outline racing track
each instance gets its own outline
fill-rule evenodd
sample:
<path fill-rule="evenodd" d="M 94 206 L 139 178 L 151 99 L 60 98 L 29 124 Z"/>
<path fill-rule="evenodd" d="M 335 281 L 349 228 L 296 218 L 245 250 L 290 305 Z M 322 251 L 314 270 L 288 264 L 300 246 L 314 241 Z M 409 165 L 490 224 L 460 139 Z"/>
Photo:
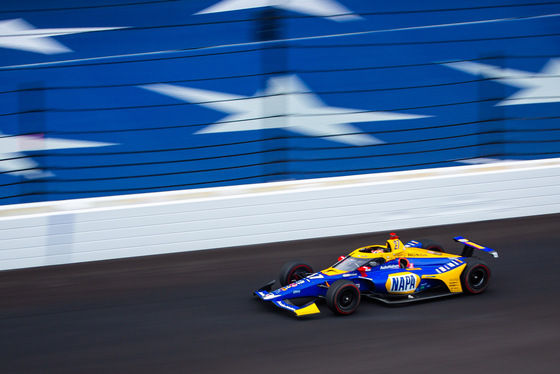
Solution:
<path fill-rule="evenodd" d="M 455 235 L 461 235 L 499 251 L 500 258 L 494 261 L 484 254 L 494 271 L 493 281 L 486 293 L 476 296 L 456 296 L 398 307 L 388 306 L 364 299 L 357 312 L 349 317 L 335 317 L 323 303 L 319 305 L 323 313 L 315 317 L 299 320 L 252 297 L 252 291 L 273 278 L 286 260 L 296 257 L 305 258 L 317 269 L 329 266 L 340 255 L 362 245 L 386 240 L 385 233 L 198 252 L 126 260 L 4 272 L 0 272 L 0 374 L 43 373 L 291 373 L 400 373 L 557 373 L 560 362 L 559 272 L 560 258 L 560 214 L 537 217 L 398 231 L 404 241 L 414 238 L 433 238 L 457 253 L 460 247 L 450 239 Z"/>

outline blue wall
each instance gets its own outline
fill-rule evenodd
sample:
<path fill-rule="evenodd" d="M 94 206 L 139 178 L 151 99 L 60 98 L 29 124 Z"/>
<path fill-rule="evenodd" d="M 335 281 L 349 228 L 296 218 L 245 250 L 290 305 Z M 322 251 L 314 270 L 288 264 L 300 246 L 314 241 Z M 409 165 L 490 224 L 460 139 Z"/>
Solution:
<path fill-rule="evenodd" d="M 2 1 L 0 14 L 0 204 L 6 204 L 332 176 L 560 156 L 560 3 L 505 0 L 455 1 L 401 1 L 325 0 L 305 3 L 310 9 L 291 9 L 280 5 L 289 1 L 272 1 L 276 7 L 211 12 L 217 4 L 234 6 L 241 2 L 212 0 L 154 1 L 110 0 Z"/>

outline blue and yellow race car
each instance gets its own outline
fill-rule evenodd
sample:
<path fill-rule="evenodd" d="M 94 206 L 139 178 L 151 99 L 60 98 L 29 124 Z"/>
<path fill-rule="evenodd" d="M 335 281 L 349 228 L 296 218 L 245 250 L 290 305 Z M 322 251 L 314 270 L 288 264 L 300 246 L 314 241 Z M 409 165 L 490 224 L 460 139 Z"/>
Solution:
<path fill-rule="evenodd" d="M 253 293 L 263 300 L 269 301 L 281 308 L 292 312 L 297 316 L 302 316 L 320 313 L 316 303 L 317 299 L 325 299 L 327 305 L 336 315 L 349 315 L 357 309 L 362 296 L 388 303 L 402 303 L 463 293 L 472 294 L 479 294 L 487 289 L 491 275 L 489 266 L 479 258 L 473 256 L 474 251 L 478 250 L 490 253 L 495 258 L 499 257 L 496 251 L 459 236 L 453 239 L 464 245 L 461 255 L 445 253 L 440 245 L 430 240 L 413 240 L 404 245 L 395 233 L 391 233 L 385 245 L 372 245 L 358 248 L 346 256 L 341 256 L 333 266 L 319 272 L 314 272 L 310 264 L 297 260 L 286 263 L 281 270 L 279 278 L 281 288 L 273 290 L 274 280 Z M 300 300 L 310 301 L 301 305 Z"/>

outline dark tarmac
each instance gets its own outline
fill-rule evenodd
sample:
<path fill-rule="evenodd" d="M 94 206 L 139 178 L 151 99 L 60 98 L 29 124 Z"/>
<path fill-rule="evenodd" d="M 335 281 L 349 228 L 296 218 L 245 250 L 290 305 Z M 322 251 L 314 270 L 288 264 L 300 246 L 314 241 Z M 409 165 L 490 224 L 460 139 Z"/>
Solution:
<path fill-rule="evenodd" d="M 402 241 L 429 237 L 439 242 L 450 252 L 459 253 L 461 246 L 450 238 L 460 235 L 497 250 L 501 258 L 495 260 L 485 253 L 480 255 L 493 269 L 493 278 L 487 292 L 474 296 L 455 296 L 401 306 L 390 306 L 364 298 L 356 313 L 338 318 L 321 302 L 321 315 L 299 319 L 252 296 L 253 291 L 276 276 L 283 263 L 292 258 L 305 259 L 317 270 L 330 266 L 339 256 L 363 245 L 384 242 L 389 233 L 380 233 L 195 252 L 123 260 L 0 272 L 0 374 L 49 373 L 271 373 L 452 373 L 551 373 L 560 371 L 560 215 L 543 216 L 398 231 Z"/>

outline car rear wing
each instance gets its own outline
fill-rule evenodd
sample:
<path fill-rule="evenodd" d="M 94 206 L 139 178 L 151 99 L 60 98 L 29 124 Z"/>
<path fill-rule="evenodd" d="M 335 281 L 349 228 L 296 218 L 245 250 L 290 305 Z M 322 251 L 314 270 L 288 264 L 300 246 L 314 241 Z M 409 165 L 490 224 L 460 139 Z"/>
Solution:
<path fill-rule="evenodd" d="M 490 248 L 477 244 L 463 237 L 459 236 L 458 237 L 452 238 L 456 241 L 464 244 L 464 247 L 461 255 L 464 257 L 472 257 L 475 248 L 486 252 L 490 254 L 495 258 L 498 258 L 498 252 Z"/>

